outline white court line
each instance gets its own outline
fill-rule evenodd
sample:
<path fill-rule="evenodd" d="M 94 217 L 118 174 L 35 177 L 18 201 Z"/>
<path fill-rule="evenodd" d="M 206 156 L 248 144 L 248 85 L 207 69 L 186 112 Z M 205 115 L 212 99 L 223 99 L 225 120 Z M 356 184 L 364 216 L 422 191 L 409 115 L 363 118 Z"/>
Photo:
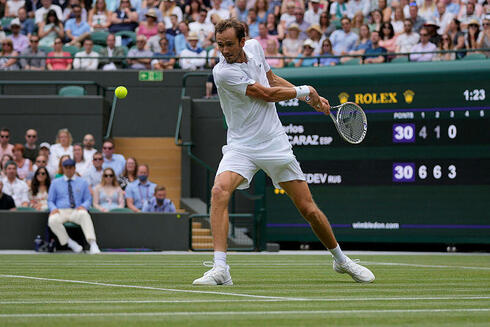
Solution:
<path fill-rule="evenodd" d="M 38 280 L 71 283 L 92 285 L 113 287 L 124 288 L 130 288 L 152 290 L 171 292 L 191 293 L 200 294 L 205 294 L 222 295 L 229 296 L 246 297 L 260 299 L 270 299 L 293 300 L 306 300 L 304 299 L 283 297 L 269 296 L 265 296 L 248 294 L 225 292 L 208 291 L 186 290 L 178 289 L 160 288 L 147 286 L 129 285 L 120 284 L 104 283 L 84 281 L 72 280 L 59 279 L 47 278 L 36 277 L 17 275 L 6 275 L 0 274 L 0 277 L 7 278 L 16 278 Z"/>
<path fill-rule="evenodd" d="M 243 311 L 201 312 L 184 312 L 180 311 L 176 312 L 123 312 L 115 313 L 111 312 L 105 313 L 30 313 L 4 314 L 0 314 L 0 318 L 29 318 L 52 317 L 101 317 L 105 316 L 114 317 L 123 316 L 121 317 L 136 316 L 209 316 L 252 315 L 307 315 L 330 314 L 353 314 L 357 315 L 361 314 L 384 313 L 419 313 L 474 312 L 489 312 L 490 308 L 453 308 L 449 309 L 403 309 L 369 310 L 329 310 L 301 311 L 297 310 L 293 311 Z"/>
<path fill-rule="evenodd" d="M 451 296 L 449 297 L 386 297 L 382 298 L 378 297 L 370 297 L 354 298 L 350 297 L 340 298 L 318 298 L 296 299 L 229 299 L 225 300 L 215 299 L 189 300 L 36 300 L 14 301 L 0 301 L 0 304 L 23 304 L 27 305 L 32 304 L 44 304 L 48 305 L 53 304 L 143 304 L 166 303 L 211 303 L 234 302 L 338 302 L 361 301 L 396 301 L 400 300 L 409 301 L 414 301 L 455 300 L 490 300 L 490 296 Z"/>
<path fill-rule="evenodd" d="M 490 270 L 490 267 L 486 267 L 464 266 L 459 266 L 437 265 L 430 265 L 420 264 L 398 263 L 376 262 L 366 261 L 362 261 L 363 264 L 374 265 L 398 266 L 418 267 L 423 268 L 442 268 L 461 269 L 482 270 Z"/>

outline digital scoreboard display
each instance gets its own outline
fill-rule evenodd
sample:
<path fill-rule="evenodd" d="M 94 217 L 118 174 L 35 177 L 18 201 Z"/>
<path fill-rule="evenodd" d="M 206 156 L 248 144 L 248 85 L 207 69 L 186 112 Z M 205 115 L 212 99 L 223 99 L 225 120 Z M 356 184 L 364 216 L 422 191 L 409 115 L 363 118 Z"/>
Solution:
<path fill-rule="evenodd" d="M 326 96 L 332 105 L 349 101 L 358 103 L 365 110 L 368 120 L 368 134 L 360 145 L 352 145 L 342 140 L 329 117 L 314 111 L 307 105 L 295 99 L 276 104 L 279 115 L 317 204 L 326 214 L 339 241 L 364 242 L 403 242 L 490 243 L 490 89 L 488 80 L 460 83 L 441 80 L 435 83 L 430 80 L 407 84 L 402 81 L 395 81 L 391 84 L 366 82 L 361 86 L 338 86 L 326 84 L 318 89 L 320 94 Z M 273 187 L 268 178 L 266 189 L 267 241 L 289 241 L 312 242 L 318 240 L 284 192 Z"/>

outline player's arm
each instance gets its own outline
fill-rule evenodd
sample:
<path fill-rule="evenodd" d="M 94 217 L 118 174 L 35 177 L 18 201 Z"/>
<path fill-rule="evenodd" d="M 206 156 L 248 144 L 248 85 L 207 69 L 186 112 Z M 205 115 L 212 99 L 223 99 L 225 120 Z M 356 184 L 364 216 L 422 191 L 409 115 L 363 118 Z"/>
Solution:
<path fill-rule="evenodd" d="M 266 74 L 268 80 L 271 87 L 279 86 L 290 87 L 294 87 L 294 85 L 283 78 L 273 73 L 272 70 L 269 70 Z"/>
<path fill-rule="evenodd" d="M 255 83 L 247 86 L 246 93 L 247 96 L 263 100 L 267 102 L 276 102 L 288 100 L 295 98 L 304 98 L 305 96 L 309 96 L 311 100 L 310 102 L 316 104 L 320 103 L 321 101 L 319 98 L 318 94 L 314 88 L 310 86 L 305 86 L 295 87 L 294 85 L 288 86 L 281 86 L 267 87 L 256 82 Z"/>

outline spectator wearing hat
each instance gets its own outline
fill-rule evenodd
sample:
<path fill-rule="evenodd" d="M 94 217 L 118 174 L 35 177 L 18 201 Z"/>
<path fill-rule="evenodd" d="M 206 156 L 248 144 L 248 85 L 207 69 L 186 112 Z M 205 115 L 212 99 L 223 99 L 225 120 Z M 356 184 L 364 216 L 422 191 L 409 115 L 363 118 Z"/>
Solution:
<path fill-rule="evenodd" d="M 123 48 L 116 45 L 116 39 L 114 34 L 108 34 L 106 40 L 107 46 L 101 50 L 100 55 L 102 57 L 99 61 L 100 66 L 104 70 L 114 70 L 122 68 L 123 59 L 110 59 L 113 57 L 118 58 L 125 57 L 125 52 Z M 84 141 L 84 156 L 88 150 Z M 96 150 L 92 146 L 90 150 L 93 154 Z M 95 140 L 91 134 L 86 134 L 91 136 L 91 140 Z M 91 156 L 87 159 L 91 161 Z"/>
<path fill-rule="evenodd" d="M 268 34 L 267 26 L 266 23 L 259 23 L 259 34 L 257 37 L 253 38 L 258 41 L 262 47 L 264 51 L 267 47 L 267 44 L 269 40 L 274 40 L 272 41 L 276 42 L 276 47 L 279 48 L 279 43 L 276 36 L 271 36 L 273 35 Z"/>
<path fill-rule="evenodd" d="M 317 59 L 313 57 L 313 53 L 315 45 L 313 41 L 309 39 L 306 39 L 303 43 L 303 48 L 302 52 L 298 57 L 298 58 L 293 60 L 295 67 L 312 67 L 317 65 Z"/>
<path fill-rule="evenodd" d="M 127 61 L 131 69 L 149 69 L 150 67 L 151 58 L 153 55 L 153 53 L 145 48 L 146 43 L 148 39 L 143 35 L 138 35 L 136 39 L 136 47 L 129 50 L 127 57 L 128 57 Z"/>
<path fill-rule="evenodd" d="M 199 39 L 196 33 L 190 32 L 187 37 L 188 47 L 181 52 L 180 55 L 181 59 L 180 59 L 179 63 L 182 69 L 188 69 L 192 70 L 201 69 L 205 67 L 206 61 L 206 51 L 199 47 L 198 44 Z M 197 58 L 185 58 L 187 57 L 199 57 Z"/>
<path fill-rule="evenodd" d="M 333 53 L 336 55 L 344 55 L 349 53 L 354 47 L 358 39 L 358 35 L 351 31 L 351 20 L 347 17 L 343 17 L 341 20 L 342 29 L 334 31 L 331 35 L 330 38 L 333 48 Z"/>
<path fill-rule="evenodd" d="M 93 50 L 93 43 L 92 39 L 88 38 L 83 41 L 83 45 L 84 51 L 77 52 L 75 55 L 75 58 L 73 62 L 73 68 L 81 70 L 97 70 L 99 63 L 99 58 L 100 54 Z"/>
<path fill-rule="evenodd" d="M 45 20 L 45 18 L 47 14 L 50 10 L 54 10 L 58 18 L 58 20 L 63 21 L 63 16 L 61 7 L 57 5 L 52 3 L 52 0 L 41 0 L 42 7 L 38 8 L 40 9 L 35 10 L 35 23 L 38 24 Z"/>
<path fill-rule="evenodd" d="M 10 28 L 12 34 L 9 36 L 13 43 L 14 50 L 20 53 L 27 49 L 29 45 L 29 41 L 28 37 L 20 33 L 21 29 L 20 19 L 16 18 L 11 21 Z"/>
<path fill-rule="evenodd" d="M 13 155 L 13 151 L 14 145 L 9 143 L 10 139 L 10 131 L 8 128 L 4 127 L 0 129 L 0 158 L 1 158 L 6 154 L 10 155 L 11 156 Z"/>
<path fill-rule="evenodd" d="M 166 197 L 166 187 L 162 186 L 155 187 L 154 195 L 149 201 L 145 203 L 142 209 L 142 212 L 150 212 L 171 213 L 176 213 L 176 208 L 172 201 Z"/>
<path fill-rule="evenodd" d="M 476 20 L 471 20 L 468 24 L 468 32 L 466 36 L 466 42 L 468 49 L 477 49 L 479 48 L 479 44 L 480 34 L 481 34 L 479 22 Z"/>
<path fill-rule="evenodd" d="M 16 207 L 27 207 L 29 203 L 28 192 L 28 185 L 17 177 L 17 164 L 13 161 L 8 161 L 4 166 L 5 176 L 3 180 L 3 192 L 11 196 L 15 203 Z"/>
<path fill-rule="evenodd" d="M 310 26 L 307 30 L 308 38 L 313 41 L 314 45 L 314 55 L 316 56 L 320 54 L 322 46 L 323 39 L 325 39 L 325 37 L 322 33 L 320 26 L 317 24 L 315 24 Z"/>
<path fill-rule="evenodd" d="M 380 38 L 380 32 L 376 31 L 372 31 L 370 39 L 371 39 L 371 46 L 366 49 L 364 54 L 366 55 L 363 58 L 363 63 L 366 64 L 381 63 L 386 62 L 386 58 L 383 54 L 387 53 L 387 49 L 381 46 L 380 45 L 381 36 Z"/>
<path fill-rule="evenodd" d="M 299 27 L 295 22 L 289 26 L 288 31 L 285 38 L 282 43 L 282 51 L 285 57 L 293 57 L 291 58 L 285 58 L 285 63 L 289 63 L 292 62 L 293 58 L 298 56 L 301 53 L 303 41 L 299 40 L 299 35 L 300 31 Z"/>
<path fill-rule="evenodd" d="M 417 3 L 414 1 L 409 4 L 409 18 L 411 19 L 413 26 L 413 30 L 418 33 L 418 32 L 425 22 L 425 19 L 420 16 L 419 17 Z"/>
<path fill-rule="evenodd" d="M 207 10 L 205 8 L 201 8 L 199 14 L 197 21 L 189 23 L 189 28 L 190 32 L 193 32 L 197 34 L 202 47 L 207 47 L 212 44 L 212 41 L 214 37 L 214 33 L 215 29 L 212 23 L 206 21 L 207 14 Z"/>
<path fill-rule="evenodd" d="M 44 70 L 46 65 L 46 53 L 38 48 L 39 42 L 40 41 L 39 36 L 35 35 L 31 35 L 29 38 L 29 43 L 30 43 L 29 47 L 22 52 L 21 56 L 31 57 L 29 58 L 20 58 L 20 65 L 23 70 Z"/>
<path fill-rule="evenodd" d="M 139 35 L 143 35 L 148 39 L 153 36 L 157 34 L 158 34 L 157 25 L 158 17 L 156 11 L 156 9 L 152 8 L 151 8 L 145 13 L 146 20 L 140 21 L 137 34 Z"/>
<path fill-rule="evenodd" d="M 33 170 L 35 170 L 40 167 L 46 167 L 48 170 L 52 179 L 55 175 L 57 170 L 50 169 L 51 167 L 49 166 L 50 160 L 50 144 L 47 142 L 42 142 L 39 146 L 39 152 L 34 165 L 33 166 Z M 27 178 L 31 180 L 31 176 Z M 41 160 L 40 157 L 44 157 Z"/>
<path fill-rule="evenodd" d="M 441 40 L 441 35 L 438 34 L 437 31 L 439 28 L 439 27 L 433 20 L 429 20 L 424 24 L 424 28 L 428 31 L 430 37 L 429 41 L 437 46 L 440 44 Z"/>
<path fill-rule="evenodd" d="M 146 6 L 141 8 L 138 12 L 139 21 L 143 21 L 146 20 L 146 14 L 149 10 L 154 9 L 157 17 L 157 22 L 162 22 L 163 20 L 163 16 L 161 11 L 159 10 L 158 5 L 159 1 L 157 0 L 146 0 Z"/>
<path fill-rule="evenodd" d="M 437 33 L 441 35 L 448 32 L 447 31 L 450 22 L 455 16 L 449 12 L 447 10 L 446 3 L 443 1 L 439 1 L 437 4 L 437 11 L 434 17 L 435 23 L 440 27 L 437 31 Z"/>
<path fill-rule="evenodd" d="M 419 53 L 410 55 L 410 61 L 424 62 L 428 61 L 432 61 L 435 55 L 435 54 L 430 52 L 438 51 L 436 45 L 430 42 L 430 35 L 426 27 L 423 27 L 420 31 L 420 43 L 419 43 L 412 47 L 411 52 L 428 52 L 426 53 Z"/>
<path fill-rule="evenodd" d="M 10 195 L 3 193 L 3 181 L 4 180 L 0 179 L 0 210 L 11 210 L 16 208 L 15 203 L 13 199 Z"/>
<path fill-rule="evenodd" d="M 48 224 L 51 229 L 58 239 L 59 243 L 63 246 L 67 244 L 76 254 L 80 252 L 84 249 L 78 243 L 69 237 L 63 224 L 67 222 L 71 222 L 80 225 L 87 241 L 90 245 L 90 254 L 96 254 L 101 253 L 96 242 L 96 237 L 92 221 L 88 211 L 91 205 L 92 199 L 87 181 L 75 175 L 75 161 L 69 158 L 63 162 L 63 177 L 54 180 L 51 184 L 48 195 L 48 207 L 50 212 L 48 220 Z"/>

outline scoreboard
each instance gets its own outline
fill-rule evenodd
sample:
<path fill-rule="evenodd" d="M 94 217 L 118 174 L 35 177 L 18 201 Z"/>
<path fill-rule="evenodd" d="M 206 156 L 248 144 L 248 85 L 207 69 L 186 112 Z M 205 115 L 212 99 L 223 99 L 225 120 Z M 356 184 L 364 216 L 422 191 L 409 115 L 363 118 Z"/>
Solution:
<path fill-rule="evenodd" d="M 451 66 L 436 66 L 433 71 L 427 71 L 427 66 L 415 65 L 408 70 L 377 72 L 361 72 L 359 78 L 342 78 L 343 71 L 338 70 L 338 75 L 330 78 L 318 72 L 303 84 L 311 84 L 334 105 L 348 101 L 356 102 L 365 110 L 368 120 L 368 134 L 361 144 L 353 145 L 341 140 L 330 118 L 314 111 L 305 104 L 294 99 L 276 104 L 278 112 L 295 154 L 302 167 L 316 203 L 326 214 L 339 240 L 355 242 L 429 242 L 452 243 L 490 243 L 490 60 L 486 69 L 476 69 L 474 74 L 461 71 L 451 72 Z M 273 187 L 271 181 L 267 178 L 266 187 L 267 241 L 318 241 L 308 226 L 283 191 Z"/>

